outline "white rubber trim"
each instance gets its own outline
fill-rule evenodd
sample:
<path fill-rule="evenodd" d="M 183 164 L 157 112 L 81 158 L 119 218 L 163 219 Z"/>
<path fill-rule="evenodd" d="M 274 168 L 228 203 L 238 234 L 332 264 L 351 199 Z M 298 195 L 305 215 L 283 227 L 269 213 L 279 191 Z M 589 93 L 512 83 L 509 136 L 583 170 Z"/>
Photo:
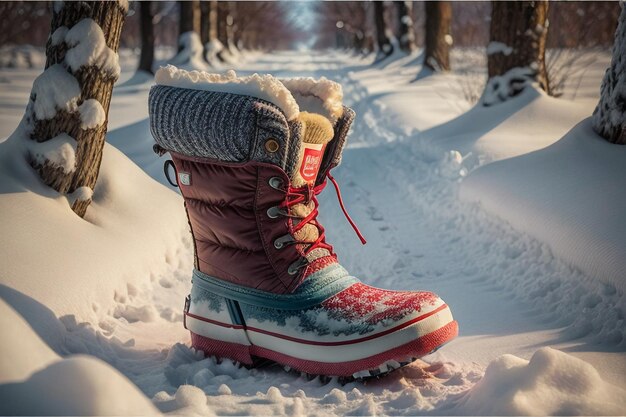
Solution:
<path fill-rule="evenodd" d="M 412 341 L 435 331 L 453 321 L 451 310 L 447 307 L 433 315 L 397 331 L 374 339 L 366 340 L 362 342 L 344 345 L 334 346 L 313 345 L 296 342 L 250 330 L 247 331 L 248 338 L 253 345 L 265 348 L 300 359 L 330 363 L 336 363 L 357 360 L 381 353 Z M 342 340 L 335 337 L 335 341 Z"/>
<path fill-rule="evenodd" d="M 207 338 L 249 346 L 250 344 L 245 330 L 225 327 L 217 325 L 197 319 L 187 315 L 186 320 L 187 329 L 196 334 Z"/>

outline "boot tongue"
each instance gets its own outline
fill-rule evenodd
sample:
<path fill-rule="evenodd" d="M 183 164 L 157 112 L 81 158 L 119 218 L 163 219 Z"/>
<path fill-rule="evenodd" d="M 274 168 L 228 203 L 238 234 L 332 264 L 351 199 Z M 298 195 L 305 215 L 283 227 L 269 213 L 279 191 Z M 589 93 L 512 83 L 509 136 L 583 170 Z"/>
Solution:
<path fill-rule="evenodd" d="M 299 161 L 292 176 L 292 186 L 299 188 L 308 185 L 312 187 L 315 183 L 327 143 L 334 137 L 334 131 L 332 123 L 325 117 L 319 114 L 306 112 L 301 112 L 299 116 L 303 126 L 302 144 L 300 148 Z"/>

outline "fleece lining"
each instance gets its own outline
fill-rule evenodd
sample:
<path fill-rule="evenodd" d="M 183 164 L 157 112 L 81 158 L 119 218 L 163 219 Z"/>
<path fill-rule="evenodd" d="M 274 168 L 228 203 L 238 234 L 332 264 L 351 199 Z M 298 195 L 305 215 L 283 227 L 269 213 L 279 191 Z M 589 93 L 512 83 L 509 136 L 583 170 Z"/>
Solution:
<path fill-rule="evenodd" d="M 320 114 L 328 118 L 334 125 L 343 114 L 343 93 L 341 85 L 323 77 L 317 80 L 311 77 L 305 78 L 279 79 L 269 74 L 262 75 L 255 74 L 248 76 L 238 77 L 235 71 L 230 70 L 223 74 L 210 73 L 203 71 L 189 71 L 168 65 L 159 69 L 155 76 L 156 84 L 181 88 L 245 95 L 265 100 L 278 106 L 283 112 L 289 122 L 297 119 L 301 111 L 306 111 Z"/>

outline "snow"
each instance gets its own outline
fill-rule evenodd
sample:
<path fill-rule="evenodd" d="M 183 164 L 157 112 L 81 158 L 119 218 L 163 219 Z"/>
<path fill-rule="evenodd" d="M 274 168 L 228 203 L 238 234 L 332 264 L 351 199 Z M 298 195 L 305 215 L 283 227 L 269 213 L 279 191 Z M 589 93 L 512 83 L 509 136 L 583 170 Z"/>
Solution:
<path fill-rule="evenodd" d="M 283 111 L 288 120 L 296 119 L 300 111 L 298 105 L 289 90 L 276 78 L 269 74 L 263 75 L 255 74 L 243 77 L 237 77 L 235 70 L 230 70 L 223 74 L 214 74 L 202 71 L 188 71 L 169 65 L 158 69 L 155 78 L 157 84 L 191 89 L 231 93 L 256 97 L 273 103 Z"/>
<path fill-rule="evenodd" d="M 219 62 L 218 54 L 224 49 L 224 46 L 218 39 L 214 39 L 209 42 L 205 44 L 205 49 L 206 59 L 210 66 L 217 66 Z"/>
<path fill-rule="evenodd" d="M 499 53 L 501 53 L 507 56 L 511 54 L 513 52 L 513 48 L 509 46 L 504 43 L 497 41 L 491 41 L 488 45 L 486 51 L 488 56 L 489 55 L 493 55 Z"/>
<path fill-rule="evenodd" d="M 60 64 L 56 64 L 49 67 L 35 79 L 32 87 L 33 107 L 36 118 L 41 120 L 54 118 L 58 110 L 63 110 L 69 112 L 75 111 L 77 107 L 77 101 L 81 93 L 80 87 L 77 80 Z"/>
<path fill-rule="evenodd" d="M 78 70 L 82 67 L 90 66 L 94 66 L 103 71 L 110 77 L 117 79 L 120 74 L 120 67 L 117 53 L 108 47 L 103 33 L 101 28 L 93 19 L 85 18 L 72 27 L 67 33 L 65 37 L 65 41 L 68 47 L 64 60 L 70 69 L 74 72 Z"/>
<path fill-rule="evenodd" d="M 76 355 L 56 362 L 33 374 L 25 381 L 0 385 L 0 396 L 3 400 L 0 404 L 0 414 L 32 415 L 142 415 L 155 415 L 159 412 L 129 380 L 112 367 L 93 357 Z M 112 398 L 123 398 L 123 401 L 111 401 Z"/>
<path fill-rule="evenodd" d="M 62 169 L 65 174 L 71 173 L 75 170 L 76 164 L 76 154 L 77 144 L 76 140 L 65 133 L 62 133 L 57 136 L 49 140 L 42 142 L 38 142 L 34 140 L 24 139 L 23 141 L 30 157 L 36 164 L 42 166 L 47 163 L 54 167 Z"/>
<path fill-rule="evenodd" d="M 292 93 L 298 104 L 300 110 L 321 114 L 327 117 L 334 123 L 343 115 L 343 92 L 341 85 L 324 77 L 317 80 L 311 77 L 298 77 L 289 79 L 281 79 L 282 84 Z"/>
<path fill-rule="evenodd" d="M 78 108 L 80 114 L 81 126 L 82 129 L 93 129 L 103 125 L 106 120 L 106 115 L 104 110 L 102 106 L 98 100 L 94 99 L 88 99 L 83 102 Z"/>
<path fill-rule="evenodd" d="M 0 350 L 6 360 L 0 361 L 0 396 L 3 400 L 0 404 L 0 413 L 4 415 L 155 415 L 157 410 L 130 381 L 113 368 L 98 359 L 88 356 L 71 356 L 63 360 L 37 335 L 23 317 L 4 301 L 0 299 L 0 323 L 2 323 L 3 337 L 0 342 Z M 109 399 L 121 397 L 125 400 L 117 402 Z M 32 312 L 37 317 L 42 317 L 40 312 Z"/>
<path fill-rule="evenodd" d="M 3 336 L 0 340 L 0 349 L 6 359 L 0 361 L 0 384 L 15 381 L 22 381 L 26 379 L 33 373 L 59 360 L 59 356 L 52 351 L 49 346 L 36 335 L 22 316 L 7 304 L 4 300 L 0 300 L 0 327 L 3 331 Z M 17 339 L 21 343 L 14 343 Z"/>
<path fill-rule="evenodd" d="M 68 200 L 71 206 L 78 201 L 87 201 L 91 199 L 93 195 L 93 191 L 90 187 L 86 186 L 79 187 L 73 192 L 68 195 Z"/>
<path fill-rule="evenodd" d="M 464 414 L 485 415 L 618 415 L 626 409 L 626 391 L 606 383 L 594 368 L 584 361 L 550 348 L 542 348 L 535 353 L 529 361 L 510 355 L 504 355 L 491 362 L 485 371 L 485 375 L 469 392 L 464 395 L 453 409 L 462 409 Z"/>
<path fill-rule="evenodd" d="M 0 343 L 0 365 L 0 396 L 9 391 L 12 398 L 47 384 L 37 397 L 42 405 L 63 414 L 146 414 L 155 412 L 192 415 L 255 415 L 580 414 L 623 414 L 626 367 L 624 328 L 624 275 L 602 275 L 623 267 L 624 232 L 618 213 L 623 212 L 624 190 L 618 186 L 624 155 L 591 132 L 589 117 L 598 100 L 598 87 L 609 60 L 608 53 L 598 53 L 579 84 L 568 84 L 561 99 L 550 98 L 531 86 L 509 100 L 487 107 L 463 101 L 461 83 L 467 80 L 464 70 L 481 68 L 485 50 L 452 49 L 452 72 L 422 76 L 418 53 L 371 65 L 375 57 L 355 58 L 341 52 L 249 54 L 238 64 L 238 74 L 271 73 L 279 78 L 324 76 L 343 85 L 343 101 L 358 113 L 341 166 L 333 173 L 342 185 L 345 204 L 369 241 L 363 248 L 341 215 L 333 192 L 321 195 L 321 221 L 347 270 L 372 285 L 394 289 L 423 289 L 437 292 L 450 305 L 462 331 L 459 337 L 436 353 L 377 381 L 340 384 L 269 366 L 250 370 L 194 352 L 182 324 L 182 302 L 188 291 L 193 252 L 181 198 L 149 177 L 164 183 L 161 159 L 152 153 L 146 105 L 149 83 L 120 84 L 114 91 L 101 172 L 85 220 L 75 217 L 67 198 L 43 186 L 24 158 L 15 158 L 27 140 L 21 130 L 0 145 L 0 321 L 5 336 Z M 0 137 L 9 135 L 19 121 L 35 71 L 1 70 L 0 76 L 10 80 L 0 92 Z M 1 407 L 5 414 L 43 414 L 33 401 Z M 205 76 L 191 72 L 179 79 L 191 87 Z M 135 71 L 135 62 L 129 60 L 122 79 L 129 79 Z M 77 385 L 92 387 L 107 381 L 87 395 Z M 133 404 L 145 411 L 119 410 L 125 404 Z M 71 391 L 58 392 L 67 383 Z"/>
<path fill-rule="evenodd" d="M 188 70 L 203 70 L 209 68 L 203 57 L 203 46 L 199 35 L 194 32 L 185 32 L 180 35 L 178 43 L 179 43 L 179 51 L 176 56 L 169 61 L 169 63 Z"/>
<path fill-rule="evenodd" d="M 527 67 L 516 67 L 499 76 L 492 76 L 489 80 L 480 101 L 484 106 L 489 106 L 503 102 L 516 95 L 528 86 L 533 84 L 533 77 L 537 71 Z"/>
<path fill-rule="evenodd" d="M 64 42 L 65 42 L 65 38 L 69 29 L 65 26 L 59 26 L 51 36 L 50 38 L 51 46 L 57 46 Z"/>
<path fill-rule="evenodd" d="M 462 199 L 480 202 L 483 208 L 507 220 L 515 227 L 526 232 L 547 243 L 555 254 L 575 266 L 588 275 L 594 277 L 622 292 L 626 291 L 626 247 L 624 240 L 626 233 L 626 222 L 622 221 L 626 208 L 626 196 L 620 179 L 626 175 L 626 148 L 610 144 L 594 133 L 588 119 L 576 126 L 557 142 L 541 150 L 489 164 L 478 169 L 463 183 L 460 195 Z M 614 327 L 626 338 L 620 323 L 613 323 Z"/>
<path fill-rule="evenodd" d="M 46 61 L 45 52 L 43 48 L 30 45 L 14 45 L 9 44 L 0 46 L 0 68 L 30 68 L 43 69 Z"/>

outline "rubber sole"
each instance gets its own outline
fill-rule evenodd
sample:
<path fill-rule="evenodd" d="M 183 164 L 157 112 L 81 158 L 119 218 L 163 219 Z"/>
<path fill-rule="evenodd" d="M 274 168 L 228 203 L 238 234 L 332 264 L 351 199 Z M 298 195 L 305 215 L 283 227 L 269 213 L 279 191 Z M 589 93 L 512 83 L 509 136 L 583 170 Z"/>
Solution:
<path fill-rule="evenodd" d="M 282 365 L 308 374 L 343 377 L 363 378 L 379 376 L 399 368 L 434 351 L 457 336 L 458 332 L 458 325 L 456 321 L 451 321 L 445 325 L 427 334 L 409 342 L 377 354 L 368 357 L 350 361 L 334 362 L 315 361 L 298 358 L 263 347 L 224 341 L 210 338 L 191 332 L 192 345 L 195 349 L 203 351 L 205 355 L 231 359 L 252 367 L 259 358 L 272 361 Z"/>

